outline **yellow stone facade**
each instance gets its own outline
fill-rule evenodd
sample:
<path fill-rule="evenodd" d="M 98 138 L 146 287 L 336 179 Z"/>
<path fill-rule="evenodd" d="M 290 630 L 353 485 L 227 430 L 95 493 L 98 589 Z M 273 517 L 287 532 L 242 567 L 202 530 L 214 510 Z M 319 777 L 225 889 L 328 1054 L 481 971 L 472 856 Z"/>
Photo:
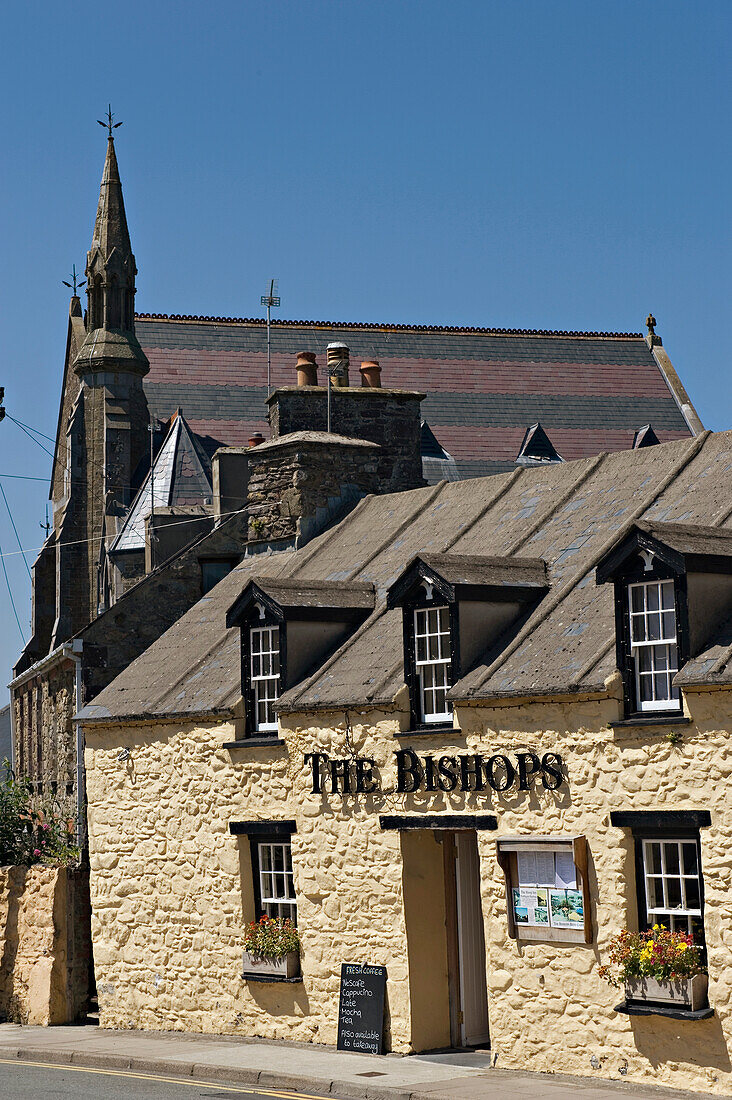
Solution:
<path fill-rule="evenodd" d="M 456 733 L 399 737 L 408 720 L 401 695 L 392 710 L 281 716 L 279 745 L 223 747 L 240 733 L 238 721 L 87 726 L 86 745 L 94 952 L 102 1026 L 221 1032 L 335 1044 L 341 962 L 367 962 L 388 967 L 386 1049 L 403 1053 L 448 1045 L 447 962 L 441 872 L 433 830 L 408 833 L 381 829 L 379 814 L 494 813 L 499 829 L 478 832 L 491 1044 L 499 1067 L 613 1078 L 728 1094 L 732 1089 L 732 901 L 732 825 L 729 691 L 693 691 L 684 698 L 690 725 L 610 728 L 622 709 L 620 678 L 615 675 L 602 696 L 493 705 L 456 705 Z M 701 830 L 710 1002 L 715 1016 L 697 1021 L 619 1015 L 612 1010 L 624 995 L 601 980 L 597 972 L 614 934 L 637 921 L 631 831 L 610 825 L 611 810 L 709 809 L 713 824 Z M 520 834 L 586 835 L 588 845 L 593 943 L 522 943 L 508 937 L 506 883 L 496 855 L 497 837 Z M 293 819 L 292 850 L 302 952 L 302 984 L 256 984 L 241 977 L 243 925 L 255 915 L 248 838 L 230 835 L 230 821 Z M 567 779 L 556 791 L 536 783 L 531 791 L 387 794 L 395 785 L 394 750 L 409 747 L 422 754 L 559 752 Z M 313 794 L 304 755 L 313 751 L 375 757 L 385 791 L 369 795 Z"/>

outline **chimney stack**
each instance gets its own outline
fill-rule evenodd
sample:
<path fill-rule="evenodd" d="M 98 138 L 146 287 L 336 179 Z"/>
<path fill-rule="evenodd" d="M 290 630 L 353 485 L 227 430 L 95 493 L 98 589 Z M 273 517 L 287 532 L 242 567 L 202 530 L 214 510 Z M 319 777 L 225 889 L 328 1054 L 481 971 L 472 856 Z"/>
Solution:
<path fill-rule="evenodd" d="M 370 360 L 362 361 L 360 369 L 362 387 L 367 388 L 381 388 L 381 370 L 378 359 L 371 359 Z"/>
<path fill-rule="evenodd" d="M 317 360 L 315 353 L 305 351 L 297 353 L 297 386 L 317 386 L 318 382 L 317 374 L 318 368 Z"/>
<path fill-rule="evenodd" d="M 265 442 L 263 434 L 259 432 L 255 432 L 248 440 L 248 446 L 252 448 L 256 447 Z"/>
<path fill-rule="evenodd" d="M 327 368 L 332 377 L 332 386 L 341 388 L 349 386 L 349 348 L 342 342 L 332 342 L 327 345 Z"/>

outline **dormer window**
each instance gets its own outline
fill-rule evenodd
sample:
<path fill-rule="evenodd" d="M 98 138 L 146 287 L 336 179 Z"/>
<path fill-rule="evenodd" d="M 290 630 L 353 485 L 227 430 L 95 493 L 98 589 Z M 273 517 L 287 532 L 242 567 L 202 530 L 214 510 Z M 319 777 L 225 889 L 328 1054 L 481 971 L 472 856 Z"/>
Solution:
<path fill-rule="evenodd" d="M 253 701 L 252 711 L 254 728 L 258 732 L 273 732 L 277 730 L 277 718 L 273 707 L 280 694 L 280 643 L 278 626 L 257 626 L 250 628 L 250 678 Z"/>
<path fill-rule="evenodd" d="M 349 637 L 374 609 L 374 588 L 370 583 L 360 582 L 277 579 L 263 577 L 249 580 L 240 596 L 227 612 L 226 627 L 239 627 L 241 644 L 241 686 L 245 715 L 243 738 L 275 738 L 278 730 L 278 709 L 287 703 L 283 696 L 298 685 Z"/>
<path fill-rule="evenodd" d="M 414 644 L 416 677 L 418 682 L 419 706 L 422 721 L 427 724 L 452 722 L 452 705 L 448 703 L 447 696 L 451 683 L 452 648 L 450 626 L 450 609 L 444 606 L 433 608 L 419 608 L 414 610 Z"/>
<path fill-rule="evenodd" d="M 638 521 L 618 544 L 605 555 L 596 567 L 596 583 L 614 583 L 617 666 L 623 678 L 625 722 L 680 719 L 683 703 L 678 683 L 687 673 L 681 671 L 691 658 L 696 658 L 732 609 L 732 532 L 726 529 L 665 522 Z"/>
<path fill-rule="evenodd" d="M 449 697 L 452 687 L 494 646 L 500 646 L 548 590 L 545 562 L 539 559 L 477 557 L 444 553 L 416 557 L 392 586 L 387 595 L 387 607 L 403 609 L 404 671 L 410 699 L 410 722 L 412 730 L 434 730 L 453 726 L 453 706 Z"/>
<path fill-rule="evenodd" d="M 672 684 L 679 667 L 675 591 L 675 583 L 671 579 L 631 583 L 628 588 L 629 638 L 634 675 L 635 697 L 639 711 L 664 711 L 681 706 L 680 693 Z"/>

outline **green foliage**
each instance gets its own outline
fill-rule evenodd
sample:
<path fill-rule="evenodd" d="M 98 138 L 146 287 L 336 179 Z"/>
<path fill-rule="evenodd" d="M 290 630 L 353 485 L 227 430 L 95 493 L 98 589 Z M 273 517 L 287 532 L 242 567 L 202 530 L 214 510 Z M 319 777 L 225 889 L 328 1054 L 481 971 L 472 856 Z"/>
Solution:
<path fill-rule="evenodd" d="M 292 951 L 300 951 L 300 941 L 297 929 L 289 918 L 271 918 L 265 915 L 258 921 L 254 921 L 247 925 L 244 940 L 244 949 L 256 957 L 268 959 L 280 959 Z"/>
<path fill-rule="evenodd" d="M 74 816 L 64 812 L 63 808 L 50 799 L 33 795 L 31 782 L 26 778 L 15 778 L 7 758 L 2 765 L 6 774 L 0 781 L 0 866 L 30 866 L 36 864 L 59 866 L 78 862 L 81 853 L 75 843 L 76 823 Z"/>

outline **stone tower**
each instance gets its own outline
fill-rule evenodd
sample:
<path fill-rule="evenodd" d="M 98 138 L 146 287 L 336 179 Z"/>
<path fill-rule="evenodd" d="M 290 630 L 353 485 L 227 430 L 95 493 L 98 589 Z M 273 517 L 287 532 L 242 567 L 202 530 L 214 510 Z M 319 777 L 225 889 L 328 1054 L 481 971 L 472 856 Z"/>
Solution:
<path fill-rule="evenodd" d="M 56 613 L 52 642 L 57 645 L 94 618 L 104 603 L 106 543 L 115 533 L 135 490 L 135 473 L 147 454 L 149 413 L 142 383 L 150 365 L 135 335 L 135 279 L 137 268 L 131 246 L 113 135 L 110 131 L 91 248 L 88 253 L 86 269 L 88 302 L 83 335 L 67 375 L 67 386 L 77 390 L 68 408 L 65 483 L 56 526 L 59 531 L 57 560 Z M 86 576 L 88 583 L 81 585 L 78 577 Z"/>

